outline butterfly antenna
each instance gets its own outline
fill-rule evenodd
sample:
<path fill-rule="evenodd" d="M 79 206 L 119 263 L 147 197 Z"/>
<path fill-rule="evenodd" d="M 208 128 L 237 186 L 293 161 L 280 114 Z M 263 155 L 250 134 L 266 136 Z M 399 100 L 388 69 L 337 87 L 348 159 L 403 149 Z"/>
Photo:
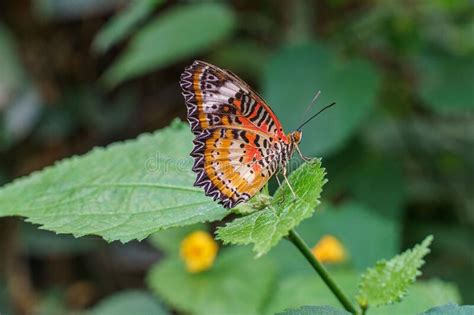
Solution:
<path fill-rule="evenodd" d="M 303 114 L 300 119 L 299 124 L 301 124 L 301 123 L 307 115 L 310 110 L 317 99 L 321 93 L 321 91 L 318 91 L 313 98 L 306 108 Z"/>
<path fill-rule="evenodd" d="M 304 126 L 313 119 L 325 110 L 335 105 L 336 103 L 337 102 L 332 102 L 332 103 L 324 107 L 315 114 L 308 119 L 304 122 L 295 130 L 300 131 L 301 131 L 302 127 Z"/>

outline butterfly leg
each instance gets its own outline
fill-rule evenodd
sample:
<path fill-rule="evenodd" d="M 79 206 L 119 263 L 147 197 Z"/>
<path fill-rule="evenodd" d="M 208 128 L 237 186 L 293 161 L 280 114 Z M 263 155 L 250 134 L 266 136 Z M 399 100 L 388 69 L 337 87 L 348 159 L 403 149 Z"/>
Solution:
<path fill-rule="evenodd" d="M 282 188 L 282 184 L 279 177 L 278 178 L 278 173 L 276 173 L 275 176 L 276 179 L 280 189 Z M 285 196 L 283 194 L 281 202 L 284 202 L 285 198 L 284 200 Z"/>
<path fill-rule="evenodd" d="M 294 199 L 298 198 L 297 197 L 291 185 L 290 184 L 286 175 L 287 171 L 287 170 L 285 166 L 282 170 L 282 174 L 289 188 L 293 195 Z"/>
<path fill-rule="evenodd" d="M 275 176 L 275 177 L 280 188 L 282 187 L 281 181 L 280 180 L 278 176 L 278 172 Z"/>
<path fill-rule="evenodd" d="M 298 153 L 302 159 L 303 161 L 307 162 L 311 161 L 311 158 L 304 156 L 301 151 L 298 144 L 297 146 L 296 144 L 296 148 Z"/>

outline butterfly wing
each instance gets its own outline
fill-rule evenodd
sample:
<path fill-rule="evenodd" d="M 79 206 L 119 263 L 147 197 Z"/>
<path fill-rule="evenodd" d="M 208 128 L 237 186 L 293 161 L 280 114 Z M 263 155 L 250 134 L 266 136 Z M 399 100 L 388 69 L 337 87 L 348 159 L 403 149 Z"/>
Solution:
<path fill-rule="evenodd" d="M 195 160 L 193 169 L 197 174 L 195 185 L 204 187 L 205 193 L 217 200 L 227 208 L 231 208 L 242 202 L 247 201 L 261 189 L 276 170 L 278 165 L 277 160 L 272 157 L 276 154 L 268 153 L 269 149 L 265 149 L 260 146 L 263 141 L 259 135 L 246 130 L 238 130 L 230 128 L 205 129 L 194 141 L 195 147 L 191 154 Z"/>
<path fill-rule="evenodd" d="M 281 144 L 289 142 L 280 123 L 268 105 L 251 88 L 235 75 L 212 65 L 200 61 L 196 61 L 183 72 L 180 82 L 186 102 L 188 113 L 188 120 L 196 137 L 194 141 L 194 149 L 191 154 L 195 159 L 193 169 L 197 174 L 195 185 L 204 187 L 205 193 L 229 208 L 249 199 L 259 191 L 277 169 Z"/>

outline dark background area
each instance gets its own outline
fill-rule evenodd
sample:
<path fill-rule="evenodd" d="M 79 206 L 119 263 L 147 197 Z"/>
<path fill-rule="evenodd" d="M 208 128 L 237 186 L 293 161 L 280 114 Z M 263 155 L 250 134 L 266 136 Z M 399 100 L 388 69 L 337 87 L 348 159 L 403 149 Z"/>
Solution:
<path fill-rule="evenodd" d="M 195 59 L 205 60 L 238 74 L 263 95 L 289 132 L 294 128 L 314 94 L 319 90 L 323 93 L 314 107 L 319 108 L 333 100 L 338 104 L 306 127 L 302 147 L 306 154 L 322 157 L 330 179 L 323 193 L 325 201 L 336 206 L 354 202 L 395 226 L 374 236 L 363 226 L 333 223 L 334 229 L 354 230 L 368 240 L 387 238 L 397 253 L 432 233 L 435 240 L 423 274 L 424 278 L 440 278 L 456 285 L 465 304 L 474 304 L 474 11 L 472 1 L 362 1 L 340 0 L 310 1 L 239 1 L 200 3 L 193 1 L 122 1 L 23 0 L 0 1 L 0 183 L 6 183 L 67 157 L 86 153 L 91 149 L 165 127 L 176 117 L 185 118 L 186 112 L 178 82 L 181 71 Z M 117 290 L 145 287 L 143 278 L 150 266 L 161 258 L 161 252 L 147 242 L 108 243 L 93 237 L 77 239 L 40 230 L 19 219 L 7 218 L 0 221 L 0 312 L 49 314 L 53 310 L 84 310 Z"/>

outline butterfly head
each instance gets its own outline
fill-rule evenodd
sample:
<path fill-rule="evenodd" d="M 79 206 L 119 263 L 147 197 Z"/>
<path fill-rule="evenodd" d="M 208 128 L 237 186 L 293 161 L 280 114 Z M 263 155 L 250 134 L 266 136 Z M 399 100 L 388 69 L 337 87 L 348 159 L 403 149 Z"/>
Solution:
<path fill-rule="evenodd" d="M 296 144 L 299 144 L 301 142 L 302 138 L 302 131 L 298 130 L 293 132 L 289 135 L 289 136 L 292 142 Z"/>

